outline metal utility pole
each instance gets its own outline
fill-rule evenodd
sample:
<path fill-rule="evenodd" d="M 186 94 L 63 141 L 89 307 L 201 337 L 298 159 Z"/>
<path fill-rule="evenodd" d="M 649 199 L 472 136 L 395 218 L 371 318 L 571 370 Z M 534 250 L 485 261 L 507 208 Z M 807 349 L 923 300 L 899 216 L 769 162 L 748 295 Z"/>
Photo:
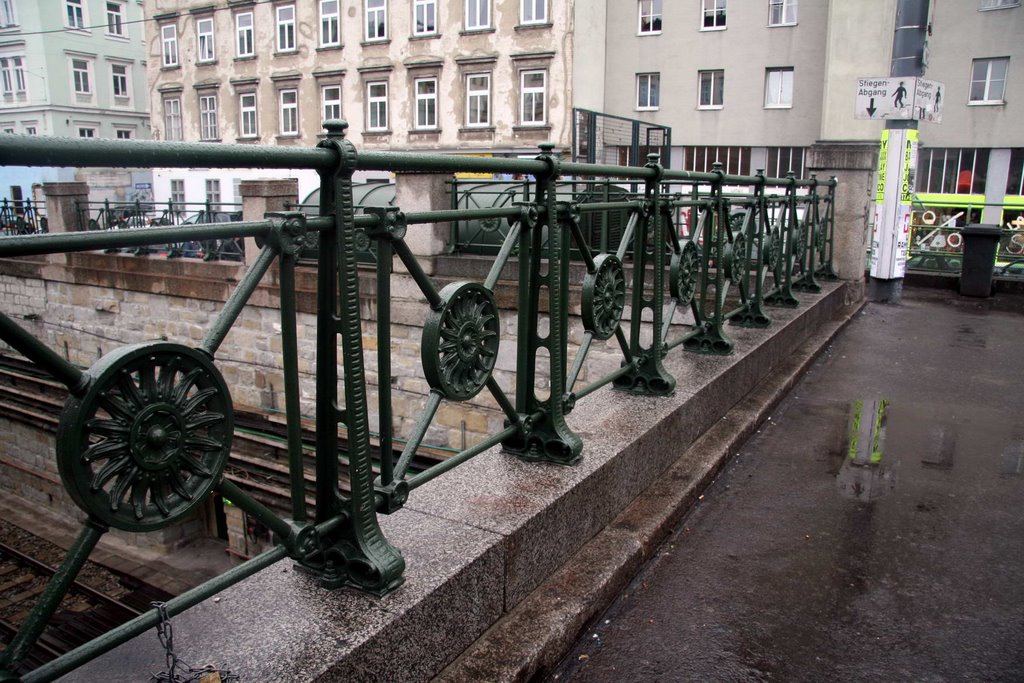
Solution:
<path fill-rule="evenodd" d="M 873 254 L 868 296 L 873 301 L 898 304 L 901 300 L 904 270 L 909 237 L 911 202 L 917 165 L 918 121 L 914 114 L 906 119 L 887 119 L 880 152 L 878 191 L 873 241 Z M 928 32 L 929 0 L 898 0 L 897 5 L 890 80 L 895 80 L 894 106 L 902 107 L 904 97 L 909 101 L 915 100 L 916 78 L 923 76 L 925 46 Z M 898 79 L 906 76 L 906 85 Z"/>

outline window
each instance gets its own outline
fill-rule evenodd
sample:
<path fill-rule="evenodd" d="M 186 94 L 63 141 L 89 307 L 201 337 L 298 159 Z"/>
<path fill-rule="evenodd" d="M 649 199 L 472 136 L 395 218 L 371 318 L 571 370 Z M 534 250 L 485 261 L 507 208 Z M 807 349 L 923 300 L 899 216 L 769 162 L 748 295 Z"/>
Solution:
<path fill-rule="evenodd" d="M 197 61 L 202 62 L 207 62 L 214 61 L 215 57 L 214 32 L 214 22 L 212 17 L 210 18 L 199 19 L 196 21 L 198 45 L 198 52 Z"/>
<path fill-rule="evenodd" d="M 277 51 L 281 52 L 292 51 L 296 49 L 295 5 L 285 5 L 276 8 L 277 26 Z"/>
<path fill-rule="evenodd" d="M 86 25 L 85 18 L 84 0 L 65 0 L 66 18 L 66 25 L 68 28 L 84 30 Z"/>
<path fill-rule="evenodd" d="M 134 137 L 132 129 L 115 129 L 115 138 L 121 140 L 128 140 Z"/>
<path fill-rule="evenodd" d="M 523 24 L 544 24 L 548 22 L 547 11 L 547 0 L 521 0 L 520 22 Z"/>
<path fill-rule="evenodd" d="M 28 135 L 37 135 L 37 128 L 34 126 L 26 126 L 24 130 L 25 134 Z"/>
<path fill-rule="evenodd" d="M 467 127 L 484 127 L 490 125 L 490 109 L 489 105 L 490 95 L 490 74 L 472 74 L 467 77 L 467 102 L 466 123 Z"/>
<path fill-rule="evenodd" d="M 280 127 L 279 131 L 281 135 L 297 135 L 299 131 L 298 120 L 298 110 L 297 89 L 286 89 L 280 91 L 279 95 L 280 111 Z"/>
<path fill-rule="evenodd" d="M 798 0 L 769 0 L 769 13 L 768 26 L 780 26 L 793 25 L 797 23 L 797 4 Z"/>
<path fill-rule="evenodd" d="M 11 135 L 15 134 L 15 129 L 12 127 L 6 127 L 6 126 L 1 129 L 0 128 L 0 133 L 8 135 Z"/>
<path fill-rule="evenodd" d="M 367 87 L 367 131 L 384 131 L 388 129 L 388 82 L 368 82 Z"/>
<path fill-rule="evenodd" d="M 338 85 L 323 86 L 321 90 L 322 110 L 323 121 L 335 119 L 340 119 L 342 115 L 341 104 L 341 87 Z"/>
<path fill-rule="evenodd" d="M 82 126 L 78 128 L 78 136 L 81 138 L 96 138 L 96 129 L 93 127 L 86 127 Z"/>
<path fill-rule="evenodd" d="M 124 36 L 124 16 L 125 8 L 123 3 L 119 2 L 111 2 L 107 1 L 106 6 L 107 34 L 111 35 L 120 36 Z"/>
<path fill-rule="evenodd" d="M 177 210 L 177 207 L 184 204 L 186 200 L 185 191 L 185 183 L 184 179 L 170 179 L 170 201 L 172 205 L 172 210 Z"/>
<path fill-rule="evenodd" d="M 660 73 L 646 73 L 644 74 L 637 74 L 637 102 L 636 106 L 638 110 L 655 110 L 659 108 L 660 104 Z"/>
<path fill-rule="evenodd" d="M 365 0 L 365 6 L 366 26 L 365 39 L 368 41 L 383 40 L 387 40 L 386 0 Z"/>
<path fill-rule="evenodd" d="M 707 71 L 699 71 L 699 108 L 721 108 L 723 104 L 724 74 L 724 70 L 709 70 Z"/>
<path fill-rule="evenodd" d="M 220 211 L 221 191 L 220 179 L 205 179 L 205 200 L 208 211 Z"/>
<path fill-rule="evenodd" d="M 979 10 L 986 10 L 1007 8 L 1020 6 L 1020 0 L 980 0 Z"/>
<path fill-rule="evenodd" d="M 521 76 L 520 106 L 521 118 L 521 124 L 525 126 L 535 126 L 546 125 L 546 71 L 522 71 Z"/>
<path fill-rule="evenodd" d="M 716 30 L 726 28 L 726 0 L 702 0 L 703 5 L 702 30 Z"/>
<path fill-rule="evenodd" d="M 111 64 L 112 90 L 114 98 L 130 99 L 130 92 L 129 65 L 123 64 Z"/>
<path fill-rule="evenodd" d="M 476 30 L 490 28 L 490 0 L 466 0 L 465 9 L 465 26 L 466 30 Z"/>
<path fill-rule="evenodd" d="M 183 139 L 183 131 L 181 107 L 181 102 L 180 98 L 169 98 L 164 100 L 164 136 L 166 140 L 175 141 L 179 141 Z"/>
<path fill-rule="evenodd" d="M 695 146 L 684 148 L 684 169 L 688 171 L 703 172 L 711 172 L 715 163 L 721 163 L 726 174 L 739 175 L 750 175 L 750 164 L 751 148 L 736 146 Z"/>
<path fill-rule="evenodd" d="M 15 9 L 14 0 L 0 0 L 0 27 L 4 27 L 17 25 L 17 18 Z"/>
<path fill-rule="evenodd" d="M 1024 148 L 1011 148 L 1008 178 L 1005 193 L 1008 195 L 1024 195 Z"/>
<path fill-rule="evenodd" d="M 320 46 L 325 47 L 340 45 L 340 15 L 339 0 L 320 0 Z"/>
<path fill-rule="evenodd" d="M 162 52 L 162 63 L 163 67 L 178 66 L 178 52 L 177 45 L 176 26 L 171 24 L 161 26 Z"/>
<path fill-rule="evenodd" d="M 11 56 L 9 57 L 0 57 L 0 81 L 2 81 L 2 92 L 4 96 L 24 95 L 26 91 L 26 84 L 23 59 L 21 56 Z"/>
<path fill-rule="evenodd" d="M 216 95 L 204 95 L 199 97 L 200 123 L 200 140 L 217 140 L 219 137 L 218 124 L 218 104 Z"/>
<path fill-rule="evenodd" d="M 252 138 L 258 135 L 256 93 L 244 93 L 239 96 L 239 104 L 240 120 L 239 125 L 240 137 Z"/>
<path fill-rule="evenodd" d="M 1004 104 L 1006 78 L 1009 58 L 976 59 L 973 61 L 971 87 L 970 87 L 969 104 Z"/>
<path fill-rule="evenodd" d="M 804 159 L 805 147 L 768 147 L 765 174 L 769 177 L 783 178 L 791 171 L 798 178 L 804 177 Z"/>
<path fill-rule="evenodd" d="M 414 16 L 413 35 L 430 35 L 435 34 L 437 30 L 436 25 L 437 7 L 436 0 L 414 0 Z"/>
<path fill-rule="evenodd" d="M 88 60 L 72 59 L 71 64 L 73 86 L 74 92 L 78 95 L 86 95 L 91 96 L 92 92 L 91 81 L 91 64 Z"/>
<path fill-rule="evenodd" d="M 639 9 L 639 23 L 638 34 L 657 34 L 661 32 L 662 28 L 662 0 L 640 0 L 638 5 Z"/>
<path fill-rule="evenodd" d="M 919 154 L 916 181 L 917 192 L 948 194 L 984 194 L 989 158 L 989 149 L 981 148 L 921 148 Z"/>
<path fill-rule="evenodd" d="M 236 57 L 247 57 L 254 56 L 254 16 L 252 12 L 238 13 L 235 18 L 236 30 Z"/>
<path fill-rule="evenodd" d="M 772 68 L 766 69 L 765 90 L 765 96 L 764 107 L 769 108 L 791 108 L 793 99 L 793 68 Z"/>
<path fill-rule="evenodd" d="M 415 80 L 416 115 L 415 120 L 415 129 L 437 129 L 437 78 L 425 78 Z"/>

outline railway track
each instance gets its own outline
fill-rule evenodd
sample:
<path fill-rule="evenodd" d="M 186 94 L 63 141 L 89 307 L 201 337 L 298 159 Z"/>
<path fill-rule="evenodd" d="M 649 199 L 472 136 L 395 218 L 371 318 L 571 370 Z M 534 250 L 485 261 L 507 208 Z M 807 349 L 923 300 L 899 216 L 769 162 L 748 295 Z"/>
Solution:
<path fill-rule="evenodd" d="M 22 671 L 27 672 L 93 639 L 151 609 L 151 602 L 169 600 L 173 595 L 128 576 L 97 568 L 94 573 L 102 574 L 103 582 L 116 588 L 117 596 L 89 585 L 81 580 L 76 580 L 44 632 L 22 664 Z M 0 616 L 0 642 L 9 643 L 55 572 L 55 567 L 5 543 L 0 543 Z"/>

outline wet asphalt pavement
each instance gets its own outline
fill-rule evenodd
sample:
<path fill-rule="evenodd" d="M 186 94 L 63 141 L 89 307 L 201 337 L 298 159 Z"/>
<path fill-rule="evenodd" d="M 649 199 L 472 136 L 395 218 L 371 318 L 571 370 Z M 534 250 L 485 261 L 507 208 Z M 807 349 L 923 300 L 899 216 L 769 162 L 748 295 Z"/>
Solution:
<path fill-rule="evenodd" d="M 1024 298 L 1017 311 L 990 310 L 990 302 L 959 298 L 955 293 L 907 289 L 902 306 L 868 304 L 729 465 L 632 584 L 584 636 L 549 680 L 562 682 L 695 681 L 1024 681 Z M 861 417 L 853 423 L 859 400 Z"/>

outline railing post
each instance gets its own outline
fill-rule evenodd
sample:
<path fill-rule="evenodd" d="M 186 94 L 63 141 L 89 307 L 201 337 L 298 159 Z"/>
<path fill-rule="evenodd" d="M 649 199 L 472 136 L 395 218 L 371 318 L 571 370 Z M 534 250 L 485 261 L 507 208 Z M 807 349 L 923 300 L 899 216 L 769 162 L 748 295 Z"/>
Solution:
<path fill-rule="evenodd" d="M 262 221 L 267 213 L 282 213 L 288 211 L 287 204 L 298 200 L 298 180 L 294 178 L 279 179 L 242 180 L 239 185 L 239 191 L 242 201 L 242 220 L 247 221 Z M 246 263 L 253 263 L 261 251 L 254 238 L 244 238 L 244 258 Z"/>
<path fill-rule="evenodd" d="M 317 146 L 335 151 L 339 160 L 335 169 L 321 172 L 321 216 L 334 216 L 335 230 L 320 233 L 318 280 L 316 412 L 317 475 L 316 482 L 316 523 L 344 517 L 338 531 L 323 539 L 321 552 L 304 563 L 321 574 L 321 583 L 329 589 L 347 585 L 380 595 L 401 586 L 405 564 L 400 552 L 387 541 L 378 525 L 369 438 L 368 407 L 363 356 L 359 288 L 355 242 L 356 238 L 352 178 L 357 162 L 356 148 L 345 137 L 346 121 L 332 120 L 324 123 L 329 135 Z M 338 468 L 338 426 L 342 422 L 347 426 L 350 498 L 344 502 L 339 491 Z M 338 395 L 338 340 L 340 335 L 344 374 L 344 402 Z"/>
<path fill-rule="evenodd" d="M 815 174 L 811 173 L 810 178 L 811 183 L 808 200 L 801 229 L 801 241 L 802 249 L 800 254 L 801 270 L 801 277 L 794 283 L 793 288 L 800 291 L 816 293 L 821 291 L 821 286 L 816 280 L 817 263 L 816 262 L 823 237 L 819 204 L 820 198 L 817 193 L 818 182 Z"/>
<path fill-rule="evenodd" d="M 793 308 L 799 306 L 799 300 L 792 294 L 792 276 L 795 263 L 795 254 L 799 249 L 800 223 L 797 210 L 796 181 L 794 172 L 790 171 L 787 175 L 788 182 L 781 219 L 784 224 L 779 232 L 779 243 L 775 247 L 778 251 L 778 257 L 774 275 L 775 279 L 773 292 L 765 298 L 765 304 Z"/>
<path fill-rule="evenodd" d="M 524 417 L 524 432 L 502 443 L 504 448 L 526 460 L 570 464 L 579 460 L 582 450 L 582 440 L 565 423 L 568 327 L 568 284 L 570 231 L 565 222 L 569 217 L 559 217 L 555 201 L 556 183 L 560 173 L 560 160 L 553 154 L 554 145 L 547 143 L 540 146 L 542 154 L 536 158 L 547 163 L 547 170 L 536 177 L 537 187 L 534 203 L 540 215 L 538 224 L 522 231 L 520 245 L 518 351 L 516 389 L 516 412 Z M 550 395 L 543 401 L 536 396 L 538 350 L 547 349 L 548 357 Z M 540 291 L 547 290 L 549 306 L 549 332 L 543 339 L 539 334 Z M 544 255 L 543 235 L 545 225 L 547 229 L 547 275 L 541 275 L 541 260 Z"/>
<path fill-rule="evenodd" d="M 668 395 L 674 390 L 676 382 L 663 366 L 663 358 L 665 354 L 664 341 L 661 331 L 663 326 L 665 285 L 664 280 L 666 265 L 665 258 L 669 243 L 661 197 L 661 182 L 664 171 L 657 154 L 648 154 L 646 167 L 653 172 L 645 182 L 644 201 L 644 214 L 639 221 L 633 242 L 633 262 L 632 311 L 630 325 L 630 350 L 634 367 L 632 372 L 615 380 L 615 387 L 638 394 L 657 395 Z M 641 330 L 647 324 L 652 325 L 651 343 L 645 347 Z M 644 322 L 644 311 L 650 311 L 652 323 Z M 648 277 L 652 278 L 649 297 L 646 285 Z"/>
<path fill-rule="evenodd" d="M 743 305 L 731 314 L 731 324 L 742 327 L 759 328 L 769 327 L 771 320 L 764 310 L 763 305 L 765 278 L 770 267 L 766 247 L 766 210 L 764 169 L 757 169 L 756 175 L 760 181 L 754 186 L 753 197 L 745 217 L 742 238 L 738 247 L 734 244 L 733 258 L 740 262 L 734 261 L 733 269 L 740 275 L 740 289 Z M 750 291 L 750 270 L 754 271 L 753 292 Z M 751 258 L 756 253 L 756 259 Z"/>
<path fill-rule="evenodd" d="M 835 251 L 835 206 L 837 178 L 833 175 L 828 182 L 828 193 L 825 199 L 826 205 L 825 215 L 822 219 L 823 242 L 820 256 L 821 262 L 816 275 L 827 281 L 833 281 L 838 280 L 838 274 L 835 269 L 833 263 Z"/>
<path fill-rule="evenodd" d="M 48 219 L 48 231 L 52 233 L 61 232 L 69 232 L 85 230 L 85 224 L 82 220 L 78 208 L 79 203 L 84 203 L 88 202 L 89 186 L 84 182 L 60 182 L 58 183 L 43 183 L 43 190 L 46 200 L 46 211 Z"/>

